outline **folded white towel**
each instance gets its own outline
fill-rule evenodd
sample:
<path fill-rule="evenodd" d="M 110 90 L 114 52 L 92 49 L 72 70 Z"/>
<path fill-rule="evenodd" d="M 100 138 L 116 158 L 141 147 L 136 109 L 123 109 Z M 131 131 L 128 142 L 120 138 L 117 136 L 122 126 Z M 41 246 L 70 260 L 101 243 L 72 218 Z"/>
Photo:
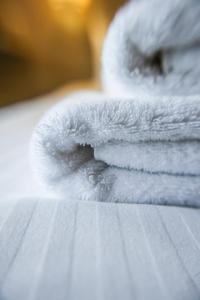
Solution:
<path fill-rule="evenodd" d="M 32 164 L 37 176 L 56 193 L 78 199 L 109 201 L 168 204 L 200 206 L 200 96 L 189 95 L 200 91 L 200 87 L 196 75 L 200 70 L 199 65 L 195 66 L 192 60 L 194 53 L 198 54 L 198 47 L 191 46 L 198 41 L 200 18 L 200 2 L 193 0 L 168 0 L 164 3 L 158 0 L 145 1 L 141 0 L 132 2 L 118 13 L 112 25 L 107 36 L 103 53 L 103 75 L 105 87 L 113 96 L 95 92 L 81 93 L 69 97 L 52 108 L 44 117 L 34 131 L 32 142 Z M 192 32 L 186 28 L 193 28 Z"/>
<path fill-rule="evenodd" d="M 61 102 L 46 114 L 34 131 L 32 143 L 32 164 L 42 180 L 52 187 L 55 192 L 81 199 L 94 200 L 151 203 L 185 204 L 196 205 L 200 204 L 200 187 L 199 176 L 200 168 L 199 149 L 200 145 L 198 141 L 200 134 L 200 97 L 183 99 L 175 98 L 154 98 L 151 102 L 149 98 L 128 98 L 124 99 L 112 98 L 93 92 L 74 95 Z M 187 175 L 176 175 L 168 174 L 169 172 Z"/>

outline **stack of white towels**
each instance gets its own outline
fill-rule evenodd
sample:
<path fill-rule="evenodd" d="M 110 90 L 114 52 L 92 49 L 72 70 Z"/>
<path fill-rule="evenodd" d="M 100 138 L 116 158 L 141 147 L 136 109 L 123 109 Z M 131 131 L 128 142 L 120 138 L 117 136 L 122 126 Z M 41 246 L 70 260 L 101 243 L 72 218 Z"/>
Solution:
<path fill-rule="evenodd" d="M 103 48 L 102 62 L 102 72 L 103 92 L 80 92 L 67 97 L 47 112 L 34 130 L 31 145 L 31 159 L 33 168 L 37 178 L 54 192 L 66 199 L 71 198 L 89 200 L 179 205 L 200 206 L 200 0 L 134 0 L 128 3 L 117 14 L 108 31 Z"/>

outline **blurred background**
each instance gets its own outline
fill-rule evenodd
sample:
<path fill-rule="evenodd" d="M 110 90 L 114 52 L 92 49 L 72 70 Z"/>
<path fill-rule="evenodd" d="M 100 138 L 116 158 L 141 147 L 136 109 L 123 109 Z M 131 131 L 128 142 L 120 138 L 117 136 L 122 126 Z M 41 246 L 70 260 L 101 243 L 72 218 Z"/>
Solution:
<path fill-rule="evenodd" d="M 78 80 L 93 80 L 98 83 L 99 79 L 100 57 L 102 42 L 108 26 L 116 11 L 126 0 L 0 0 L 0 106 L 4 106 L 11 103 L 34 97 L 45 93 L 65 84 Z"/>

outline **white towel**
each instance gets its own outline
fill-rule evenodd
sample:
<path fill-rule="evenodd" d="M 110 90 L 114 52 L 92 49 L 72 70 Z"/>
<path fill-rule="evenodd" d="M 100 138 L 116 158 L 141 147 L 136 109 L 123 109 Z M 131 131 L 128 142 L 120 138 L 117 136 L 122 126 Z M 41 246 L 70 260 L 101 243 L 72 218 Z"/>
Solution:
<path fill-rule="evenodd" d="M 142 0 L 134 1 L 134 0 L 119 11 L 110 27 L 104 44 L 103 55 L 103 69 L 102 80 L 104 84 L 104 89 L 108 92 L 115 95 L 130 96 L 134 94 L 139 95 L 191 95 L 200 93 L 200 85 L 199 81 L 200 71 L 200 1 L 196 0 Z"/>
<path fill-rule="evenodd" d="M 103 52 L 103 81 L 107 94 L 92 92 L 75 94 L 65 99 L 50 110 L 43 118 L 34 131 L 31 145 L 32 163 L 36 176 L 57 194 L 67 197 L 89 200 L 185 205 L 200 206 L 200 159 L 199 155 L 200 145 L 200 96 L 195 94 L 200 91 L 197 75 L 200 71 L 200 67 L 192 59 L 200 56 L 198 45 L 200 34 L 200 2 L 193 0 L 167 0 L 164 4 L 161 0 L 141 1 L 132 1 L 118 13 L 107 35 Z"/>

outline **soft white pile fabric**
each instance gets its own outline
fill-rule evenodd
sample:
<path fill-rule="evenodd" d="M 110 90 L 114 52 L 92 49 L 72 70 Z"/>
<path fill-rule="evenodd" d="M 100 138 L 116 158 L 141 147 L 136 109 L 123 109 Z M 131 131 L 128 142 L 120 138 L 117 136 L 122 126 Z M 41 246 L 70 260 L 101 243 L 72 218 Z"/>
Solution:
<path fill-rule="evenodd" d="M 34 131 L 31 146 L 31 153 L 32 165 L 37 177 L 57 194 L 67 197 L 89 200 L 183 205 L 200 206 L 200 85 L 199 81 L 200 67 L 198 61 L 200 57 L 200 1 L 194 0 L 137 0 L 129 3 L 118 13 L 110 27 L 103 49 L 103 67 L 102 76 L 105 93 L 89 92 L 79 93 L 69 96 L 47 112 Z"/>
<path fill-rule="evenodd" d="M 104 44 L 103 59 L 103 77 L 104 88 L 108 92 L 115 95 L 129 96 L 142 94 L 147 95 L 178 95 L 182 96 L 200 94 L 200 85 L 199 81 L 200 69 L 199 58 L 200 60 L 200 1 L 196 0 L 134 0 L 119 11 L 110 27 Z"/>

